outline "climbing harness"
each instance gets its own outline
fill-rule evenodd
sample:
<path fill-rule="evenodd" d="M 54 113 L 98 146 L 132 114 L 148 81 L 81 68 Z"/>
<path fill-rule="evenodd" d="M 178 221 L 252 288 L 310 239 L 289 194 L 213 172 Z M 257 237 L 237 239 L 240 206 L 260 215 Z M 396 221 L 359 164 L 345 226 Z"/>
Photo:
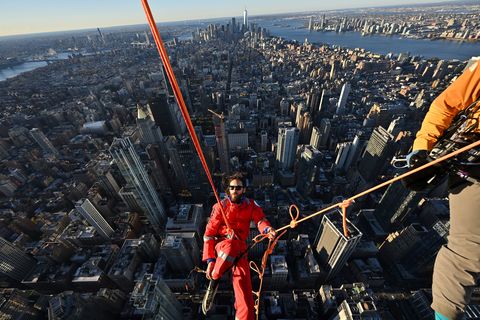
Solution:
<path fill-rule="evenodd" d="M 437 141 L 424 162 L 429 162 L 448 154 L 477 141 L 480 139 L 480 134 L 473 132 L 478 128 L 479 124 L 478 114 L 480 107 L 480 99 L 477 99 L 455 117 L 451 124 Z M 421 186 L 417 189 L 425 189 L 430 186 L 434 186 L 446 173 L 451 173 L 471 183 L 479 183 L 478 177 L 471 177 L 471 171 L 477 168 L 480 169 L 480 148 L 470 148 L 468 152 L 464 152 L 441 163 L 433 167 L 418 178 L 414 176 L 403 181 L 407 188 L 411 185 Z M 406 156 L 394 157 L 391 163 L 396 169 L 408 168 Z"/>

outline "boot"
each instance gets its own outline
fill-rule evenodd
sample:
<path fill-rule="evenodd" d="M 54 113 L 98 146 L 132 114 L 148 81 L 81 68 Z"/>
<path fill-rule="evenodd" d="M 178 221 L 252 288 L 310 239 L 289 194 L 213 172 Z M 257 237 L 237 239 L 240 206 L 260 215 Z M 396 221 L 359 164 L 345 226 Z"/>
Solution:
<path fill-rule="evenodd" d="M 211 308 L 214 304 L 214 298 L 218 288 L 219 282 L 219 280 L 210 280 L 208 287 L 203 300 L 202 303 L 202 311 L 204 315 L 207 315 L 207 313 Z"/>

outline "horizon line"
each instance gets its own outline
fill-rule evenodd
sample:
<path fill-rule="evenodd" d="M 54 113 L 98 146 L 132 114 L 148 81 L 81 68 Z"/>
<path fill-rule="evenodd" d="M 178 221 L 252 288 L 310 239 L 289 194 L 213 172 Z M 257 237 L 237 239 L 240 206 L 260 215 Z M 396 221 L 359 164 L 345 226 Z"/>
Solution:
<path fill-rule="evenodd" d="M 423 5 L 432 5 L 432 6 L 458 2 L 476 2 L 472 0 L 446 0 L 448 1 L 428 2 L 421 2 L 409 4 L 402 4 L 383 6 L 355 7 L 338 9 L 320 10 L 316 10 L 285 12 L 249 15 L 249 18 L 252 17 L 273 16 L 278 15 L 297 14 L 320 12 L 325 12 L 346 11 L 358 9 L 392 8 L 397 7 L 405 7 Z M 0 40 L 5 40 L 9 38 L 22 37 L 32 37 L 49 34 L 73 32 L 79 32 L 92 30 L 96 30 L 97 28 L 104 29 L 124 27 L 143 26 L 143 25 L 148 26 L 148 22 L 143 23 L 138 23 L 119 25 L 101 26 L 81 27 L 78 29 L 70 29 L 51 31 L 45 31 L 30 33 L 20 33 L 16 34 L 0 35 Z M 193 22 L 203 22 L 209 19 L 219 20 L 220 19 L 229 19 L 233 17 L 242 17 L 243 15 L 233 16 L 209 17 L 205 18 L 181 20 L 173 20 L 158 22 L 155 23 L 158 25 L 165 24 Z"/>

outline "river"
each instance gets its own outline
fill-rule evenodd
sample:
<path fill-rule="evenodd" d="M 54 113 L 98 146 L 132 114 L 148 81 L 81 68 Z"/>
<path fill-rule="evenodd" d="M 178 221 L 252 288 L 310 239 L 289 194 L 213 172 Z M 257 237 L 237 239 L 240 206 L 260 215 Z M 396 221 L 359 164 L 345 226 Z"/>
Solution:
<path fill-rule="evenodd" d="M 304 21 L 300 20 L 289 20 L 288 23 L 273 20 L 271 21 L 259 21 L 258 24 L 270 30 L 271 35 L 302 42 L 306 39 L 311 43 L 318 44 L 325 43 L 331 45 L 336 45 L 349 48 L 363 48 L 374 53 L 385 54 L 392 53 L 396 54 L 409 52 L 412 55 L 421 56 L 427 58 L 438 58 L 448 60 L 467 60 L 474 56 L 480 56 L 480 42 L 475 43 L 443 40 L 408 39 L 397 36 L 388 36 L 378 35 L 362 36 L 357 32 L 347 32 L 343 33 L 310 31 L 304 27 Z"/>

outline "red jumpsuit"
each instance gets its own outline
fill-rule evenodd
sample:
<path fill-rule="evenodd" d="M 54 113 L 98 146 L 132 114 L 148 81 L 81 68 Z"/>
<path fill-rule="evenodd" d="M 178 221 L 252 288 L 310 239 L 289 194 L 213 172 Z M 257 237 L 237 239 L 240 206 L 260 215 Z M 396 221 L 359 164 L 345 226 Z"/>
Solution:
<path fill-rule="evenodd" d="M 223 274 L 232 264 L 236 257 L 240 255 L 247 247 L 246 241 L 248 237 L 250 229 L 250 222 L 253 220 L 261 233 L 266 233 L 270 225 L 266 219 L 262 209 L 252 200 L 245 198 L 241 203 L 237 204 L 232 202 L 227 198 L 222 203 L 227 219 L 235 235 L 235 239 L 227 239 L 227 228 L 222 216 L 221 210 L 218 203 L 213 206 L 211 216 L 206 228 L 204 236 L 203 260 L 216 259 L 215 265 L 212 274 L 213 279 L 219 279 Z M 233 286 L 235 297 L 236 319 L 243 320 L 250 320 L 254 319 L 254 303 L 250 275 L 250 270 L 247 255 L 246 253 L 233 268 Z"/>

